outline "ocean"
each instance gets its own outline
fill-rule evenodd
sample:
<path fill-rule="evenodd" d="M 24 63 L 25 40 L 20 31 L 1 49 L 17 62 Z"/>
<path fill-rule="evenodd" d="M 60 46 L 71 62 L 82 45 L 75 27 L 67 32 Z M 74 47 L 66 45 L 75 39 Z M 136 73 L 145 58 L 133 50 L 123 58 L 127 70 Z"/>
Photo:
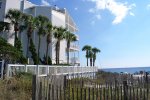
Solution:
<path fill-rule="evenodd" d="M 129 68 L 105 68 L 99 69 L 107 72 L 118 72 L 116 73 L 124 72 L 125 74 L 125 72 L 133 74 L 133 73 L 141 71 L 150 72 L 150 67 L 133 67 Z"/>

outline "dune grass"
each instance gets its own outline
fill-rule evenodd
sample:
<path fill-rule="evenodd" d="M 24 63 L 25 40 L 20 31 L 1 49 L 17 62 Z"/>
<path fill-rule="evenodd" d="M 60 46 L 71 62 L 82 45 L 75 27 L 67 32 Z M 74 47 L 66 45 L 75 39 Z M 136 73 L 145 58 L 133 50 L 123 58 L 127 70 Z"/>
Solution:
<path fill-rule="evenodd" d="M 15 77 L 3 80 L 0 80 L 0 100 L 31 100 L 32 90 L 32 75 L 28 73 L 18 73 Z"/>

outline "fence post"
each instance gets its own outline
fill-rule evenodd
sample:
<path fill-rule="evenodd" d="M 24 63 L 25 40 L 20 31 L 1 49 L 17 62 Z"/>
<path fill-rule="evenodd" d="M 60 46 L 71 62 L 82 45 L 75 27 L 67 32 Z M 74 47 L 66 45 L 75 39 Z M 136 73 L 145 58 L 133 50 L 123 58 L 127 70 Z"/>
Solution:
<path fill-rule="evenodd" d="M 65 74 L 64 76 L 64 88 L 68 87 L 67 86 L 67 79 Z"/>
<path fill-rule="evenodd" d="M 127 100 L 127 94 L 128 96 L 127 90 L 128 92 L 127 87 L 127 81 L 123 81 L 123 85 L 124 95 L 124 100 Z"/>
<path fill-rule="evenodd" d="M 49 75 L 49 66 L 47 66 L 47 75 Z"/>
<path fill-rule="evenodd" d="M 9 64 L 6 65 L 7 73 L 7 79 L 10 75 L 9 74 L 10 68 Z"/>
<path fill-rule="evenodd" d="M 148 83 L 149 85 L 148 76 L 148 72 L 146 72 L 146 89 L 147 95 L 146 93 L 147 96 L 147 100 L 149 96 L 149 87 Z"/>
<path fill-rule="evenodd" d="M 1 77 L 3 80 L 4 76 L 4 60 L 2 60 L 1 73 Z"/>
<path fill-rule="evenodd" d="M 27 72 L 27 65 L 25 65 L 25 72 Z"/>
<path fill-rule="evenodd" d="M 36 70 L 36 75 L 39 76 L 39 65 L 37 65 Z"/>
<path fill-rule="evenodd" d="M 42 91 L 43 91 L 42 88 L 42 83 L 41 81 L 39 85 L 40 87 L 39 88 L 39 92 L 37 97 L 38 97 L 39 100 L 42 100 L 43 97 L 41 96 L 43 96 Z"/>
<path fill-rule="evenodd" d="M 88 100 L 90 100 L 90 88 L 88 88 Z"/>
<path fill-rule="evenodd" d="M 36 75 L 33 75 L 32 78 L 32 100 L 38 100 L 37 95 L 37 79 Z"/>

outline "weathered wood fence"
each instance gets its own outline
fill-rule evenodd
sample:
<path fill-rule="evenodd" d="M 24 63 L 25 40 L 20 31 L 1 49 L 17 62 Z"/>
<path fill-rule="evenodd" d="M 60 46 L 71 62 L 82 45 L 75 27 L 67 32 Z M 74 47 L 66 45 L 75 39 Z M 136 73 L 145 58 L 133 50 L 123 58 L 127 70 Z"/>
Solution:
<path fill-rule="evenodd" d="M 120 82 L 115 81 L 114 83 L 99 84 L 96 82 L 91 80 L 96 80 L 95 76 L 94 76 L 91 78 L 82 77 L 78 77 L 78 75 L 73 76 L 75 77 L 69 78 L 71 76 L 62 76 L 64 75 L 58 76 L 52 76 L 54 75 L 43 77 L 38 77 L 34 75 L 33 78 L 33 88 L 32 99 L 35 100 L 150 100 L 150 93 L 149 89 L 150 83 L 149 85 L 149 80 L 145 75 L 145 79 L 143 82 L 142 80 L 138 83 L 131 83 L 126 81 Z"/>
<path fill-rule="evenodd" d="M 3 77 L 4 65 L 4 60 L 3 60 L 1 61 L 0 62 L 0 79 L 4 78 Z"/>

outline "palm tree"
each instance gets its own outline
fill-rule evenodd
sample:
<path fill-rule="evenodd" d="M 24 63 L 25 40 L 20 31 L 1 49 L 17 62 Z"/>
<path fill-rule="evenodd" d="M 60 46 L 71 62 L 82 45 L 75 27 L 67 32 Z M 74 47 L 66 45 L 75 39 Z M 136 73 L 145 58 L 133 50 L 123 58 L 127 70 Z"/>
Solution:
<path fill-rule="evenodd" d="M 16 45 L 18 41 L 18 33 L 21 26 L 22 21 L 23 19 L 22 20 L 23 16 L 23 15 L 21 11 L 15 9 L 11 9 L 7 12 L 6 17 L 6 19 L 10 20 L 10 23 L 14 26 L 15 36 L 14 44 L 15 48 L 17 45 Z"/>
<path fill-rule="evenodd" d="M 49 22 L 49 19 L 47 17 L 40 15 L 36 17 L 36 26 L 38 30 L 38 37 L 39 35 L 38 44 L 38 63 L 39 65 L 39 61 L 40 55 L 39 57 L 40 51 L 41 37 L 42 34 L 44 36 L 46 33 L 45 27 L 46 27 L 47 22 Z"/>
<path fill-rule="evenodd" d="M 89 53 L 91 49 L 91 46 L 87 45 L 85 45 L 82 49 L 82 51 L 86 51 L 86 53 L 87 65 L 88 67 L 88 63 Z"/>
<path fill-rule="evenodd" d="M 27 27 L 27 36 L 28 40 L 27 45 L 27 51 L 26 56 L 28 59 L 28 54 L 29 56 L 28 52 L 29 54 L 29 46 L 31 38 L 33 32 L 36 27 L 35 23 L 36 25 L 35 21 L 36 23 L 36 19 L 31 15 L 28 15 L 26 20 L 25 23 Z"/>
<path fill-rule="evenodd" d="M 49 45 L 52 41 L 51 42 L 52 35 L 52 31 L 53 33 L 54 28 L 51 23 L 52 22 L 48 22 L 46 26 L 46 27 L 47 41 L 46 39 L 47 43 L 46 52 L 46 64 L 48 64 L 48 57 Z"/>
<path fill-rule="evenodd" d="M 76 35 L 68 31 L 67 30 L 65 38 L 67 42 L 67 64 L 69 64 L 69 55 L 70 43 L 76 41 L 77 41 L 77 39 Z"/>
<path fill-rule="evenodd" d="M 55 27 L 54 37 L 57 41 L 56 42 L 56 64 L 59 64 L 59 60 L 60 50 L 60 43 L 65 37 L 66 29 L 62 27 Z"/>
<path fill-rule="evenodd" d="M 95 66 L 96 54 L 100 52 L 102 52 L 97 48 L 92 48 L 93 56 L 93 66 Z"/>

